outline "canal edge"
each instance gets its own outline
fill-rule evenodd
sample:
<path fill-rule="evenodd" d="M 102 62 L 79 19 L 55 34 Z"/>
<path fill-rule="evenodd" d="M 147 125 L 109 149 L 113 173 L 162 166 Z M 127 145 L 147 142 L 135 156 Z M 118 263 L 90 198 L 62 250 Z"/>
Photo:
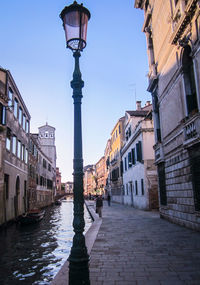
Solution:
<path fill-rule="evenodd" d="M 85 241 L 89 256 L 95 241 L 101 225 L 102 223 L 102 218 L 99 218 L 95 211 L 94 206 L 94 202 L 92 201 L 85 201 L 85 204 L 88 211 L 93 221 L 91 225 L 85 234 Z M 64 285 L 68 284 L 68 269 L 69 263 L 70 262 L 66 261 L 54 278 L 51 282 L 50 285 Z"/>
<path fill-rule="evenodd" d="M 96 214 L 94 207 L 94 202 L 92 201 L 85 201 L 85 204 L 88 211 L 90 215 L 93 220 L 93 222 L 89 228 L 85 235 L 85 240 L 88 252 L 89 255 L 91 251 L 95 241 L 101 225 L 102 223 L 102 218 L 98 218 L 100 217 Z"/>

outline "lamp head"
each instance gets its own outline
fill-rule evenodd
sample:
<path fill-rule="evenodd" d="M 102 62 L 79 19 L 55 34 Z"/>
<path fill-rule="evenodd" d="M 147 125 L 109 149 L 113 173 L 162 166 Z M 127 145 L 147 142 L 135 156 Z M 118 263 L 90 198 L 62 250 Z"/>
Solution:
<path fill-rule="evenodd" d="M 69 6 L 65 7 L 60 14 L 60 16 L 63 22 L 63 25 L 65 32 L 67 47 L 74 51 L 81 51 L 86 47 L 87 27 L 88 21 L 90 18 L 90 14 L 89 10 L 84 7 L 83 4 L 78 4 L 75 0 L 74 3 Z"/>

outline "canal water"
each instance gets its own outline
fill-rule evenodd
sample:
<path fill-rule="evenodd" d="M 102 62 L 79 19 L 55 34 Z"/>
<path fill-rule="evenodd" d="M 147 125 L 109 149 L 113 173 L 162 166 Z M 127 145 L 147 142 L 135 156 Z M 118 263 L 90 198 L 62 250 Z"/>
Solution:
<path fill-rule="evenodd" d="M 69 255 L 72 243 L 72 239 L 74 234 L 72 226 L 73 214 L 73 201 L 69 200 L 64 200 L 60 206 L 53 206 L 46 209 L 45 216 L 43 220 L 39 223 L 34 225 L 22 226 L 14 224 L 5 230 L 0 231 L 0 285 L 33 285 L 44 285 L 49 284 L 67 259 Z M 92 222 L 88 212 L 85 207 L 85 233 L 90 226 Z"/>

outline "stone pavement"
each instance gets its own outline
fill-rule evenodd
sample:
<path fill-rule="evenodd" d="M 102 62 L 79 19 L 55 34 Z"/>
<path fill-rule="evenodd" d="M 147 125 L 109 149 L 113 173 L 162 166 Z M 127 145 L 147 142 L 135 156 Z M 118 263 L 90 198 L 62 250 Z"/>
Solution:
<path fill-rule="evenodd" d="M 158 212 L 147 212 L 135 209 L 131 207 L 112 203 L 110 208 L 107 205 L 107 201 L 104 201 L 103 214 L 102 222 L 90 254 L 90 275 L 91 285 L 101 285 L 99 284 L 110 285 L 114 284 L 123 285 L 129 284 L 154 285 L 160 284 L 163 285 L 176 285 L 181 284 L 196 285 L 200 285 L 200 232 L 196 232 L 171 223 L 160 218 Z M 89 209 L 92 207 L 92 202 L 90 201 Z"/>

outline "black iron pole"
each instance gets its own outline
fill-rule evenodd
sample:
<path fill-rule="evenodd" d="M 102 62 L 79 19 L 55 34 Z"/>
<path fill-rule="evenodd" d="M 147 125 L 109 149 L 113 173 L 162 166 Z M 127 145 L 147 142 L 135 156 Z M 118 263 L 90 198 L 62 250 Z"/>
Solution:
<path fill-rule="evenodd" d="M 88 266 L 89 260 L 89 256 L 87 252 L 87 248 L 85 244 L 85 236 L 83 235 L 85 223 L 84 218 L 84 206 L 83 183 L 83 169 L 82 146 L 82 137 L 81 114 L 81 108 L 82 90 L 84 83 L 81 77 L 81 74 L 79 66 L 79 62 L 80 52 L 76 50 L 73 54 L 75 61 L 75 67 L 73 75 L 73 79 L 71 82 L 71 86 L 73 90 L 74 108 L 74 159 L 73 164 L 74 170 L 73 174 L 74 178 L 74 212 L 73 227 L 75 233 L 73 239 L 73 243 L 68 261 L 69 261 L 69 284 L 72 285 L 86 284 L 90 284 L 89 277 L 89 270 Z"/>

